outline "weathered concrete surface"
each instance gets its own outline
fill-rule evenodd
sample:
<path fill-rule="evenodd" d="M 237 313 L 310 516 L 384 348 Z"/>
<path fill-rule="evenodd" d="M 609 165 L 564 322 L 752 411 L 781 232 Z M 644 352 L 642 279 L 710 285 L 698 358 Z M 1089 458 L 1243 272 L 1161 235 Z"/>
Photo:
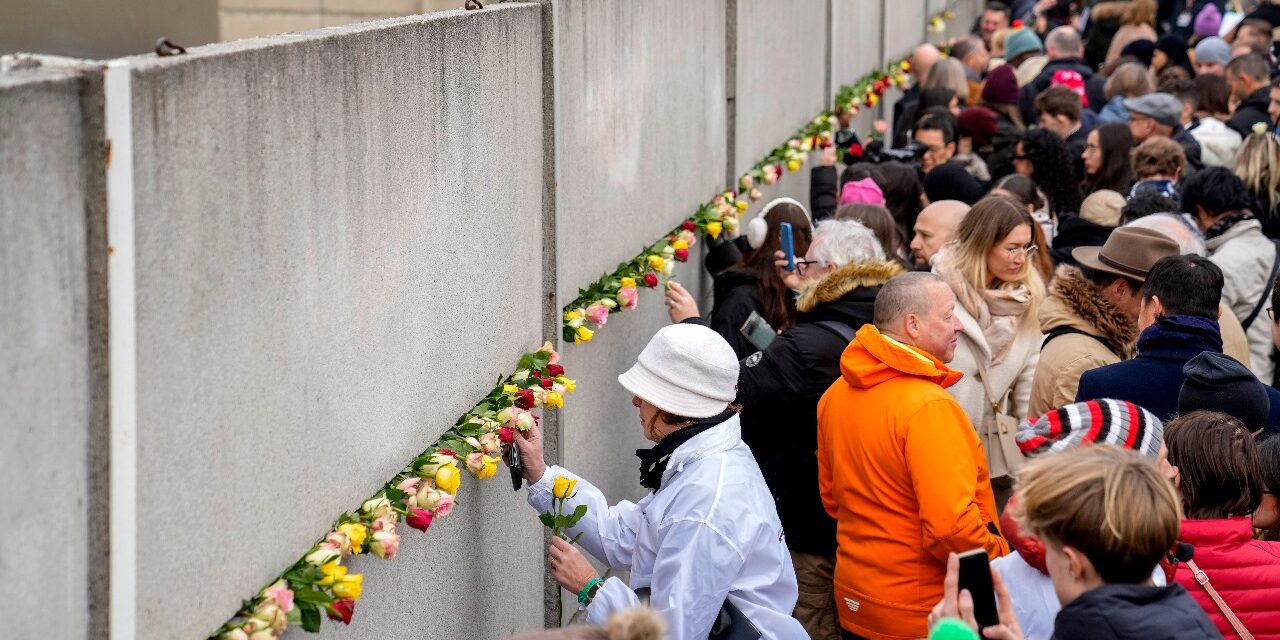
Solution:
<path fill-rule="evenodd" d="M 0 438 L 0 564 L 0 605 L 7 637 L 88 638 L 90 561 L 90 502 L 104 499 L 106 486 L 90 487 L 89 445 L 94 393 L 90 360 L 88 257 L 85 195 L 87 174 L 85 115 L 81 104 L 82 79 L 73 73 L 34 70 L 0 74 L 0 232 L 0 412 Z"/>
<path fill-rule="evenodd" d="M 561 275 L 556 289 L 562 305 L 574 300 L 578 289 L 635 255 L 642 246 L 662 236 L 722 188 L 725 156 L 724 0 L 702 0 L 693 3 L 676 0 L 556 0 L 551 3 L 554 17 L 557 216 L 557 263 Z"/>
<path fill-rule="evenodd" d="M 735 114 L 734 175 L 742 174 L 829 105 L 830 98 L 826 93 L 826 41 L 829 29 L 827 0 L 737 0 L 737 26 L 735 76 Z"/>
<path fill-rule="evenodd" d="M 215 628 L 261 585 L 294 560 L 344 510 L 354 508 L 482 396 L 520 353 L 541 343 L 541 34 L 539 6 L 524 5 L 385 21 L 298 35 L 206 47 L 177 59 L 137 59 L 133 86 L 136 171 L 139 467 L 138 625 L 145 638 L 197 637 Z M 475 637 L 493 637 L 540 620 L 542 575 L 540 525 L 499 479 L 483 492 L 462 493 L 460 514 L 426 537 L 405 528 L 405 558 L 372 568 L 357 636 L 419 639 L 427 629 L 475 629 Z M 473 608 L 481 593 L 485 603 L 503 602 L 481 621 Z"/>
<path fill-rule="evenodd" d="M 27 52 L 101 58 L 138 54 L 151 51 L 157 39 L 163 35 L 188 47 L 218 41 L 218 0 L 60 0 L 48 2 L 27 2 L 23 0 L 0 0 L 0 53 Z"/>
<path fill-rule="evenodd" d="M 930 14 L 926 11 L 926 0 L 886 0 L 883 6 L 883 15 L 885 27 L 884 52 L 883 59 L 887 60 L 901 58 L 907 55 L 917 46 L 925 41 L 927 35 L 926 24 Z"/>
<path fill-rule="evenodd" d="M 883 50 L 881 33 L 883 17 L 882 3 L 863 0 L 832 0 L 832 91 L 837 91 L 842 85 L 851 84 L 870 71 L 881 66 Z"/>

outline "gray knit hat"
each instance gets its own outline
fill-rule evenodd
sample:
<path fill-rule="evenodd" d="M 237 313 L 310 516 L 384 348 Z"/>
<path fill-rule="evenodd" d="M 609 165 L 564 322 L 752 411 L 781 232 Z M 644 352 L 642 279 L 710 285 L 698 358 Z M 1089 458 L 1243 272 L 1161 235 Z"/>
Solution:
<path fill-rule="evenodd" d="M 1130 402 L 1111 399 L 1100 399 L 1067 405 L 1047 413 L 1035 421 L 1025 421 L 1020 425 L 1016 438 L 1020 451 L 1029 456 L 1067 451 L 1088 443 L 1102 443 L 1136 451 L 1152 460 L 1157 459 L 1163 442 L 1163 424 L 1154 414 Z"/>

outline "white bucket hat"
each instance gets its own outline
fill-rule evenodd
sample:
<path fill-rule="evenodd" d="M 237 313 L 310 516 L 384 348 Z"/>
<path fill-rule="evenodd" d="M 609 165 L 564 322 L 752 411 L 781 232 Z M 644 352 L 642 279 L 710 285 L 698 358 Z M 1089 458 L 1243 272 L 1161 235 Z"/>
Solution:
<path fill-rule="evenodd" d="M 618 377 L 620 384 L 635 395 L 674 415 L 691 418 L 706 418 L 722 413 L 735 398 L 739 371 L 739 363 L 733 350 L 719 334 L 707 327 L 694 324 L 676 324 L 665 327 L 657 332 L 639 355 L 637 363 Z"/>

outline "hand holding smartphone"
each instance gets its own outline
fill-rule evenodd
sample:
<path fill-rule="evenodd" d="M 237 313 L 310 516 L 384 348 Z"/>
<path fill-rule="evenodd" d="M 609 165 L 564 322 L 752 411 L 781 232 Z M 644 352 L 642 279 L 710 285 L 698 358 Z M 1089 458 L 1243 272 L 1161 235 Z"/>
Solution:
<path fill-rule="evenodd" d="M 973 601 L 973 615 L 980 629 L 995 626 L 1000 623 L 998 614 L 990 564 L 986 551 L 982 549 L 976 549 L 958 555 L 959 561 L 959 590 L 968 590 Z"/>
<path fill-rule="evenodd" d="M 792 227 L 790 223 L 782 222 L 779 226 L 781 250 L 783 251 L 787 260 L 786 271 L 795 271 L 796 267 Z"/>

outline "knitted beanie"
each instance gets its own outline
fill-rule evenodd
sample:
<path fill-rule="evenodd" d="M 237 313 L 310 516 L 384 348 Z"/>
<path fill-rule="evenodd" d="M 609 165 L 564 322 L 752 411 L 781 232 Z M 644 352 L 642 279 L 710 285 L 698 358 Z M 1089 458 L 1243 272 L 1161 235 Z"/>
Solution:
<path fill-rule="evenodd" d="M 839 200 L 839 205 L 861 203 L 885 206 L 886 202 L 884 194 L 879 185 L 870 178 L 864 178 L 860 180 L 847 182 L 842 188 Z"/>
<path fill-rule="evenodd" d="M 1178 413 L 1185 414 L 1199 410 L 1215 411 L 1231 415 L 1239 420 L 1253 432 L 1265 426 L 1270 409 L 1270 400 L 1265 385 L 1243 364 L 1224 354 L 1206 351 L 1192 358 L 1182 369 L 1185 379 L 1178 397 Z"/>
<path fill-rule="evenodd" d="M 1207 3 L 1202 9 L 1196 17 L 1194 21 L 1194 34 L 1203 38 L 1218 36 L 1222 21 L 1222 15 L 1218 7 L 1211 3 Z"/>
<path fill-rule="evenodd" d="M 1028 419 L 1020 425 L 1016 438 L 1020 451 L 1029 456 L 1061 452 L 1076 448 L 1084 444 L 1102 443 L 1136 451 L 1153 461 L 1157 458 L 1163 442 L 1163 424 L 1154 414 L 1130 402 L 1111 399 L 1101 399 L 1067 405 L 1049 412 L 1033 422 Z"/>
<path fill-rule="evenodd" d="M 1005 60 L 1013 60 L 1023 53 L 1032 52 L 1043 52 L 1044 48 L 1040 38 L 1030 28 L 1018 28 L 1009 34 L 1005 41 Z"/>
<path fill-rule="evenodd" d="M 988 108 L 980 106 L 965 108 L 957 118 L 957 123 L 961 137 L 972 137 L 976 147 L 983 147 L 992 143 L 998 131 L 998 123 L 996 114 Z"/>
<path fill-rule="evenodd" d="M 981 91 L 981 99 L 991 104 L 1004 105 L 1019 105 L 1019 87 L 1013 67 L 1005 64 L 989 72 Z"/>

